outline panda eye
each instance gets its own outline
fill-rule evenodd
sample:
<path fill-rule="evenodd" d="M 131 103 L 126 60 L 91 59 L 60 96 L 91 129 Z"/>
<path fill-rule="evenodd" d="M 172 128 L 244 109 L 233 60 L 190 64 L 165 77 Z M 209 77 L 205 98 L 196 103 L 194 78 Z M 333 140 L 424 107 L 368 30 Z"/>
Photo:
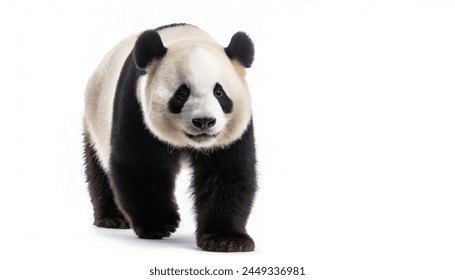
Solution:
<path fill-rule="evenodd" d="M 224 92 L 222 88 L 220 86 L 216 86 L 218 87 L 215 87 L 214 91 L 214 95 L 217 97 L 219 97 L 223 96 Z"/>
<path fill-rule="evenodd" d="M 188 98 L 189 94 L 189 89 L 187 87 L 183 87 L 183 86 L 179 88 L 177 94 L 178 99 L 183 100 Z"/>

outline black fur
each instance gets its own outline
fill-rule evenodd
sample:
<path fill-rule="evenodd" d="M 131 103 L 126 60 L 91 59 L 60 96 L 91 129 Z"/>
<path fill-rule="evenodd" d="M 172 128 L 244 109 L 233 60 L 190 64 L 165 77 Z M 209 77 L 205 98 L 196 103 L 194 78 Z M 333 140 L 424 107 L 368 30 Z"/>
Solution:
<path fill-rule="evenodd" d="M 168 105 L 170 112 L 176 114 L 180 113 L 184 105 L 188 99 L 190 94 L 190 89 L 185 85 L 181 85 L 176 91 L 173 95 L 171 99 L 169 100 Z"/>
<path fill-rule="evenodd" d="M 227 96 L 222 87 L 219 83 L 216 83 L 214 90 L 214 94 L 221 106 L 224 113 L 231 113 L 233 108 L 233 103 L 231 99 Z M 222 92 L 221 96 L 217 96 L 216 92 L 218 91 L 220 91 Z"/>
<path fill-rule="evenodd" d="M 186 23 L 175 23 L 173 24 L 165 25 L 157 28 L 153 30 L 146 30 L 139 36 L 134 48 L 134 58 L 137 68 L 143 70 L 151 63 L 155 60 L 158 60 L 165 56 L 167 52 L 167 48 L 165 48 L 159 35 L 158 31 L 165 29 L 170 28 L 187 25 Z"/>
<path fill-rule="evenodd" d="M 135 44 L 134 51 L 134 60 L 137 68 L 144 70 L 148 65 L 154 61 L 163 58 L 167 51 L 162 42 L 161 38 L 156 30 L 147 30 L 142 33 L 138 38 Z"/>
<path fill-rule="evenodd" d="M 225 52 L 229 58 L 239 61 L 244 67 L 248 68 L 252 65 L 254 58 L 254 45 L 251 39 L 246 33 L 242 32 L 238 32 L 233 35 L 229 44 L 225 49 Z"/>
<path fill-rule="evenodd" d="M 114 228 L 129 228 L 128 222 L 127 222 L 115 203 L 112 191 L 110 187 L 108 178 L 99 163 L 96 154 L 87 137 L 84 134 L 84 148 L 85 170 L 88 187 L 94 211 L 94 225 L 99 227 Z"/>
<path fill-rule="evenodd" d="M 117 200 L 124 212 L 128 216 L 134 230 L 139 237 L 156 239 L 168 236 L 177 229 L 180 218 L 177 212 L 177 207 L 174 196 L 174 181 L 179 168 L 179 151 L 171 152 L 168 147 L 148 132 L 144 124 L 140 107 L 135 94 L 137 80 L 141 73 L 136 69 L 131 54 L 127 59 L 121 72 L 115 95 L 111 140 L 110 177 Z"/>
<path fill-rule="evenodd" d="M 163 30 L 164 29 L 171 28 L 175 27 L 189 25 L 185 23 L 172 23 L 174 24 L 170 24 L 162 26 L 161 26 L 155 29 L 157 31 Z"/>

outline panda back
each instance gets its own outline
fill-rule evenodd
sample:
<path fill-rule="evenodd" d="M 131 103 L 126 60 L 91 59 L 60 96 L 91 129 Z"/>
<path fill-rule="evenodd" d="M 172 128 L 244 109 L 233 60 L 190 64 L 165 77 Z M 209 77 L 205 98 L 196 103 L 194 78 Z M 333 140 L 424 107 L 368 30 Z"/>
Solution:
<path fill-rule="evenodd" d="M 120 74 L 121 70 L 126 59 L 133 47 L 138 35 L 132 35 L 122 41 L 107 53 L 91 77 L 87 85 L 85 96 L 85 107 L 84 124 L 85 132 L 96 152 L 102 166 L 107 171 L 109 168 L 110 146 L 110 137 L 112 125 L 113 103 L 115 95 L 116 87 Z"/>
<path fill-rule="evenodd" d="M 163 43 L 165 47 L 171 47 L 176 44 L 182 43 L 193 42 L 191 43 L 198 42 L 208 42 L 216 44 L 216 41 L 207 33 L 195 26 L 186 24 L 180 25 L 170 25 L 170 27 L 160 28 L 157 29 Z"/>

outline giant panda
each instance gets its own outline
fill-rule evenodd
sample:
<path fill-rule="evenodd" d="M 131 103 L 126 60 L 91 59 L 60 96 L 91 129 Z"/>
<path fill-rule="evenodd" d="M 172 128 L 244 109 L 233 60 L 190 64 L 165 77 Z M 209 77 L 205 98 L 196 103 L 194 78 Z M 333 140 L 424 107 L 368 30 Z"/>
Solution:
<path fill-rule="evenodd" d="M 187 162 L 192 171 L 191 186 L 197 223 L 196 236 L 197 245 L 203 250 L 224 252 L 253 251 L 255 246 L 253 239 L 247 234 L 246 225 L 257 189 L 255 145 L 250 94 L 245 77 L 245 68 L 251 67 L 254 57 L 254 44 L 246 33 L 238 32 L 233 35 L 227 47 L 222 47 L 209 35 L 197 27 L 187 24 L 173 24 L 142 32 L 125 39 L 108 52 L 89 80 L 85 95 L 84 130 L 84 147 L 85 169 L 89 191 L 94 211 L 94 225 L 107 228 L 132 228 L 139 238 L 158 239 L 170 236 L 178 226 L 180 219 L 174 193 L 175 180 L 183 161 Z"/>

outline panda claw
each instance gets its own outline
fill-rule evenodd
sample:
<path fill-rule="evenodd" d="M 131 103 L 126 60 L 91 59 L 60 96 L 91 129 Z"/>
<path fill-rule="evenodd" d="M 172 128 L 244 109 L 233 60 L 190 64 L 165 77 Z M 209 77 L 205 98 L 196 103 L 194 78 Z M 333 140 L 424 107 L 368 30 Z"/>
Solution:
<path fill-rule="evenodd" d="M 161 239 L 164 237 L 168 237 L 173 233 L 175 232 L 178 225 L 167 225 L 162 228 L 156 228 L 150 229 L 152 228 L 138 227 L 134 227 L 134 230 L 136 234 L 139 238 L 146 239 Z"/>
<path fill-rule="evenodd" d="M 230 234 L 226 235 L 218 234 L 204 234 L 198 238 L 197 244 L 201 249 L 205 251 L 222 252 L 243 252 L 254 251 L 255 246 L 254 242 L 252 238 L 246 234 Z"/>
<path fill-rule="evenodd" d="M 106 217 L 97 219 L 94 221 L 94 225 L 98 227 L 107 228 L 127 229 L 129 229 L 130 228 L 129 223 L 122 217 L 118 217 L 114 216 L 112 217 Z"/>

